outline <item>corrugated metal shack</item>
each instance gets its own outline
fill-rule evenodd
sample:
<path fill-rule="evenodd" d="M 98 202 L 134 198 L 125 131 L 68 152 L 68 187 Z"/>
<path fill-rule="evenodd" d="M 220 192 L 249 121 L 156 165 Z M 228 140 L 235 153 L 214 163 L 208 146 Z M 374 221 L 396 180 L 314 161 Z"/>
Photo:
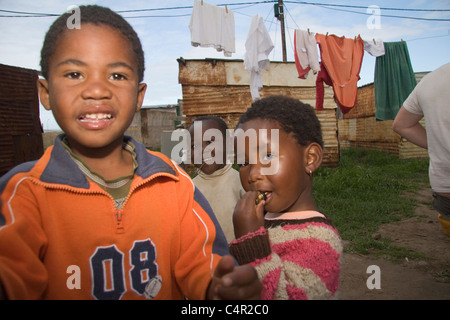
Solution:
<path fill-rule="evenodd" d="M 0 175 L 2 175 L 15 166 L 23 162 L 38 159 L 43 153 L 43 146 L 42 129 L 39 116 L 39 104 L 37 88 L 38 71 L 0 64 Z"/>
<path fill-rule="evenodd" d="M 252 102 L 249 85 L 250 72 L 244 69 L 243 60 L 210 59 L 196 60 L 187 60 L 179 58 L 179 82 L 182 86 L 183 104 L 183 113 L 186 117 L 186 128 L 199 115 L 215 115 L 224 119 L 230 129 L 234 129 L 241 114 L 245 112 Z M 268 71 L 262 70 L 262 81 L 264 86 L 260 91 L 261 98 L 271 95 L 281 94 L 294 97 L 314 107 L 316 96 L 316 76 L 310 74 L 307 80 L 299 79 L 296 67 L 294 62 L 271 62 Z M 336 166 L 339 161 L 339 143 L 337 133 L 336 105 L 334 101 L 332 88 L 325 86 L 324 110 L 316 112 L 322 126 L 322 131 L 325 145 L 323 162 L 323 166 Z"/>
<path fill-rule="evenodd" d="M 419 147 L 406 140 L 392 130 L 392 126 L 393 120 L 377 121 L 375 117 L 375 99 L 374 84 L 372 83 L 358 88 L 358 94 L 356 104 L 352 110 L 344 115 L 343 118 L 338 120 L 338 124 L 341 147 L 346 148 L 352 147 L 385 151 L 395 155 L 402 159 L 409 158 L 427 158 L 428 154 L 427 150 Z M 425 73 L 416 73 L 416 79 L 418 83 Z M 420 123 L 425 127 L 425 121 L 423 118 Z"/>
<path fill-rule="evenodd" d="M 164 131 L 175 129 L 177 118 L 178 120 L 179 106 L 177 105 L 161 105 L 163 106 L 142 107 L 141 110 L 134 115 L 133 121 L 125 134 L 131 136 L 136 140 L 143 143 L 147 148 L 156 149 L 161 148 L 161 136 Z"/>

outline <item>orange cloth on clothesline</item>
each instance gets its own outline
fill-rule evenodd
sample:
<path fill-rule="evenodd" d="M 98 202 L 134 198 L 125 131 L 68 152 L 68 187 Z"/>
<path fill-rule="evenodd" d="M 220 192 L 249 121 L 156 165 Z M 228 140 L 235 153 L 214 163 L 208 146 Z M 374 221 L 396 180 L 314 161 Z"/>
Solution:
<path fill-rule="evenodd" d="M 316 40 L 319 45 L 322 63 L 325 67 L 332 81 L 335 99 L 342 112 L 346 113 L 355 105 L 357 96 L 357 83 L 360 78 L 359 76 L 364 52 L 364 43 L 360 36 L 353 39 L 331 35 L 316 34 Z"/>

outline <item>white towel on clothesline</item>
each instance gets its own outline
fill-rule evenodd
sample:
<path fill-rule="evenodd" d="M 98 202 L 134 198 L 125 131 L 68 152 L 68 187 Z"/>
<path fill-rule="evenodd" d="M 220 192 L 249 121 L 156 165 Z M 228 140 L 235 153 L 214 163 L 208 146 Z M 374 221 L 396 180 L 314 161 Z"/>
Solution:
<path fill-rule="evenodd" d="M 225 57 L 231 57 L 232 53 L 235 53 L 235 29 L 234 12 L 231 10 L 203 2 L 203 3 L 199 0 L 195 0 L 189 26 L 191 33 L 191 42 L 192 46 L 209 47 L 215 48 L 218 51 L 223 51 Z"/>
<path fill-rule="evenodd" d="M 364 50 L 370 54 L 375 57 L 383 56 L 385 53 L 384 42 L 380 39 L 375 39 L 371 40 L 363 40 L 364 46 Z"/>

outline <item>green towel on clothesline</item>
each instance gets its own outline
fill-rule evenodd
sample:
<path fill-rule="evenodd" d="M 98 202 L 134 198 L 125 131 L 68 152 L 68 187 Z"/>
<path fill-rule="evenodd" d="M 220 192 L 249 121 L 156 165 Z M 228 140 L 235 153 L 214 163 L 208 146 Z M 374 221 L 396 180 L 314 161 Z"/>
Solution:
<path fill-rule="evenodd" d="M 375 115 L 377 120 L 393 120 L 397 114 L 403 103 L 417 84 L 411 63 L 408 48 L 406 42 L 403 41 L 399 42 L 384 42 L 385 50 L 385 55 L 376 58 L 374 83 L 375 97 Z"/>

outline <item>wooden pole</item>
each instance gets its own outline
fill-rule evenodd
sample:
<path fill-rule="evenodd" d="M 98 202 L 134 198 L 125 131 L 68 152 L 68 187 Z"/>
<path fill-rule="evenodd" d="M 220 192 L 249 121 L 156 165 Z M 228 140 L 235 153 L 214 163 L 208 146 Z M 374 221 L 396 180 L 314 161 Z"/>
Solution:
<path fill-rule="evenodd" d="M 281 26 L 282 47 L 283 61 L 283 62 L 287 62 L 286 47 L 285 30 L 284 19 L 284 15 L 283 0 L 278 0 L 280 14 L 278 18 L 280 20 Z"/>

